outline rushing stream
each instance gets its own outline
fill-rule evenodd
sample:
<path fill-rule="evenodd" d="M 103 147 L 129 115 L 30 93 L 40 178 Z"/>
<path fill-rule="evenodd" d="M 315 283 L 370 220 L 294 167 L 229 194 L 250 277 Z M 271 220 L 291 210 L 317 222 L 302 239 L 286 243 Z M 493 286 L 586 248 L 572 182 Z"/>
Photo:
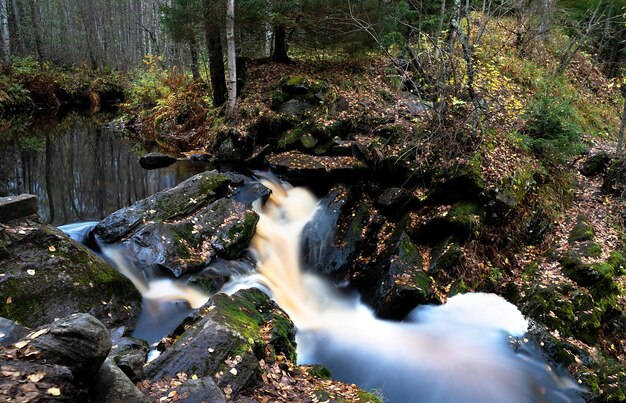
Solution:
<path fill-rule="evenodd" d="M 258 267 L 241 268 L 242 275 L 232 279 L 224 288 L 223 293 L 254 286 L 267 291 L 291 317 L 297 328 L 299 363 L 323 364 L 329 368 L 336 379 L 357 384 L 363 388 L 381 390 L 389 402 L 560 402 L 577 401 L 575 384 L 568 379 L 558 376 L 540 359 L 516 350 L 514 341 L 526 332 L 528 324 L 517 308 L 498 296 L 478 293 L 451 297 L 445 305 L 418 307 L 402 322 L 381 321 L 357 298 L 349 298 L 336 292 L 333 286 L 317 275 L 302 269 L 300 245 L 302 230 L 318 209 L 315 197 L 307 190 L 264 180 L 264 184 L 273 191 L 265 206 L 258 199 L 253 205 L 260 217 L 251 247 Z M 9 178 L 0 184 L 0 193 L 34 193 L 40 197 L 42 219 L 56 224 L 76 241 L 85 242 L 96 222 L 87 219 L 100 219 L 110 213 L 206 169 L 203 165 L 180 162 L 166 169 L 146 171 L 140 168 L 128 142 L 103 129 L 99 125 L 77 115 L 65 123 L 30 140 L 0 150 L 0 178 Z M 97 244 L 97 252 L 131 280 L 144 297 L 143 312 L 134 334 L 152 344 L 171 332 L 191 311 L 207 302 L 209 297 L 186 283 L 185 278 L 174 279 L 153 268 L 136 267 L 125 258 L 125 251 L 116 246 Z"/>

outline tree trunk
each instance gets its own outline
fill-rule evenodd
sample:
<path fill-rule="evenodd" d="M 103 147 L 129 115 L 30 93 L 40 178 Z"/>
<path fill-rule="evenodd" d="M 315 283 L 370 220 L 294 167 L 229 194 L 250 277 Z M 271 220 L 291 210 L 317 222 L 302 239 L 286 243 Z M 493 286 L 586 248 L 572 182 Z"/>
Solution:
<path fill-rule="evenodd" d="M 10 41 L 8 23 L 8 9 L 6 0 L 0 0 L 0 22 L 2 38 L 2 56 L 4 64 L 7 65 L 10 63 Z"/>
<path fill-rule="evenodd" d="M 226 95 L 227 90 L 226 85 L 221 36 L 219 28 L 215 23 L 211 5 L 211 0 L 204 0 L 204 27 L 209 59 L 211 84 L 213 91 L 213 105 L 216 107 L 220 106 L 226 102 Z"/>
<path fill-rule="evenodd" d="M 40 29 L 38 20 L 37 15 L 37 7 L 34 0 L 29 0 L 29 9 L 32 27 L 34 36 L 36 53 L 40 62 L 43 62 L 43 53 L 41 39 Z"/>
<path fill-rule="evenodd" d="M 290 60 L 288 56 L 288 48 L 287 41 L 286 30 L 285 26 L 281 24 L 277 24 L 274 28 L 274 47 L 272 57 L 272 59 L 278 62 L 283 63 L 288 63 Z"/>
<path fill-rule="evenodd" d="M 18 5 L 16 0 L 12 0 L 12 5 L 13 13 L 15 20 L 16 32 L 20 45 L 21 56 L 27 56 L 27 51 L 24 36 L 22 29 L 22 22 L 21 13 Z"/>
<path fill-rule="evenodd" d="M 237 99 L 237 85 L 236 62 L 235 30 L 235 0 L 227 0 L 226 31 L 228 70 L 228 102 L 226 112 L 227 117 L 232 118 L 236 109 Z"/>
<path fill-rule="evenodd" d="M 626 96 L 624 99 L 624 105 L 620 126 L 618 136 L 617 148 L 616 153 L 617 157 L 619 158 L 621 157 L 623 153 L 624 143 L 624 133 L 626 125 Z"/>
<path fill-rule="evenodd" d="M 195 35 L 190 37 L 189 42 L 190 51 L 191 57 L 191 69 L 194 81 L 199 81 L 200 77 L 198 61 L 198 45 L 196 40 Z"/>

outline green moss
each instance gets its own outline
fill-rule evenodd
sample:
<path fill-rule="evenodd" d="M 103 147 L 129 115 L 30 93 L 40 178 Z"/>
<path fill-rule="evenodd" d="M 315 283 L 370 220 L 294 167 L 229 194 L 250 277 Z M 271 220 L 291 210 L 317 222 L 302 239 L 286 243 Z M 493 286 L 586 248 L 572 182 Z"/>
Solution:
<path fill-rule="evenodd" d="M 296 148 L 296 144 L 302 134 L 301 130 L 296 128 L 284 134 L 279 140 L 277 146 L 279 151 L 284 151 L 291 150 Z"/>
<path fill-rule="evenodd" d="M 311 376 L 322 379 L 331 379 L 331 373 L 329 369 L 322 365 L 312 365 L 308 370 L 308 372 Z"/>
<path fill-rule="evenodd" d="M 307 134 L 299 138 L 301 143 L 305 149 L 311 149 L 315 147 L 318 141 L 312 135 L 308 134 Z"/>
<path fill-rule="evenodd" d="M 228 259 L 236 259 L 240 254 L 249 244 L 255 232 L 259 217 L 255 212 L 249 212 L 245 215 L 244 220 L 232 225 L 227 234 L 227 239 L 223 240 L 225 245 L 224 256 Z"/>
<path fill-rule="evenodd" d="M 581 243 L 578 247 L 578 253 L 582 256 L 592 258 L 599 258 L 602 253 L 602 246 L 597 243 L 588 241 Z"/>
<path fill-rule="evenodd" d="M 482 230 L 485 217 L 485 210 L 481 205 L 470 202 L 460 202 L 453 205 L 449 211 L 446 219 L 459 231 L 465 234 L 473 236 L 478 236 Z"/>
<path fill-rule="evenodd" d="M 587 218 L 583 216 L 579 216 L 576 224 L 570 233 L 569 238 L 569 242 L 591 241 L 595 234 L 594 230 L 592 226 L 588 224 Z"/>
<path fill-rule="evenodd" d="M 363 403 L 367 402 L 374 403 L 383 403 L 383 399 L 370 392 L 359 390 L 358 395 L 359 402 L 363 402 Z"/>

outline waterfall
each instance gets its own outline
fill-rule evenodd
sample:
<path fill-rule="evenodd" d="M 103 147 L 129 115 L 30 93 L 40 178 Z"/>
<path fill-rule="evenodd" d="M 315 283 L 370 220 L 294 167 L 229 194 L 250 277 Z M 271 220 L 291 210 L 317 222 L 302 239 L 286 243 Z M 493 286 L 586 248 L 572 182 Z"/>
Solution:
<path fill-rule="evenodd" d="M 275 300 L 289 315 L 298 329 L 298 362 L 322 364 L 329 368 L 334 378 L 359 385 L 364 388 L 381 390 L 386 399 L 393 402 L 567 402 L 580 400 L 574 392 L 578 389 L 574 381 L 557 376 L 546 363 L 514 351 L 511 344 L 512 336 L 523 336 L 529 324 L 516 307 L 500 297 L 492 294 L 475 293 L 453 296 L 445 305 L 419 307 L 411 313 L 405 322 L 394 322 L 377 319 L 370 310 L 358 300 L 339 295 L 324 279 L 302 270 L 299 242 L 302 230 L 316 210 L 316 198 L 303 188 L 291 188 L 264 179 L 263 184 L 273 191 L 264 207 L 258 201 L 254 208 L 261 216 L 251 245 L 257 259 L 257 273 L 242 283 L 256 282 L 268 289 Z"/>

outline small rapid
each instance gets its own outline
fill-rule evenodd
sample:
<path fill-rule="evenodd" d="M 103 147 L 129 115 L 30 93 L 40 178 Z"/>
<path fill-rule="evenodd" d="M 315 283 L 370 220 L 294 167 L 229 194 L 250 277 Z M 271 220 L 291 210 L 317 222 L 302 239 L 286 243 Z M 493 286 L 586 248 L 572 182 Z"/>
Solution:
<path fill-rule="evenodd" d="M 301 269 L 300 236 L 305 225 L 314 214 L 317 207 L 315 196 L 301 188 L 292 188 L 265 179 L 262 183 L 273 191 L 265 207 L 256 202 L 255 209 L 261 216 L 251 245 L 257 260 L 257 273 L 243 282 L 256 282 L 269 289 L 274 299 L 290 316 L 298 329 L 298 345 L 299 363 L 322 364 L 329 368 L 334 378 L 356 384 L 365 389 L 380 390 L 389 402 L 511 402 L 515 403 L 580 401 L 574 392 L 579 388 L 573 381 L 556 375 L 547 364 L 528 355 L 516 353 L 513 347 L 514 337 L 524 336 L 529 324 L 516 307 L 499 296 L 481 293 L 473 293 L 453 296 L 445 305 L 417 307 L 403 323 L 380 320 L 357 298 L 345 298 L 323 279 Z"/>

